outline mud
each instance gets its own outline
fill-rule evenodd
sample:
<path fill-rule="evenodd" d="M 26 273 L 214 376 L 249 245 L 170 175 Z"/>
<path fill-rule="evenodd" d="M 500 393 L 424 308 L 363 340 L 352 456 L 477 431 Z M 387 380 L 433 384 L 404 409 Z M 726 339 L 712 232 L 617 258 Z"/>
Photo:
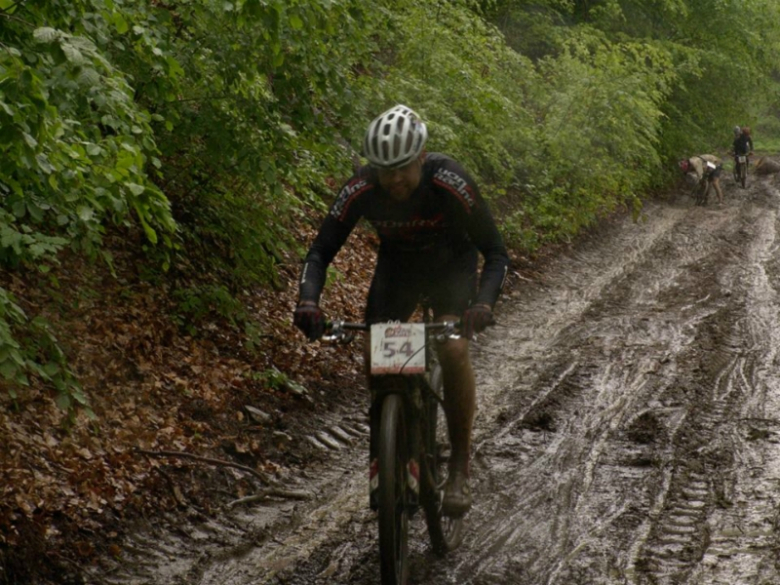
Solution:
<path fill-rule="evenodd" d="M 771 179 L 755 179 L 746 191 L 736 187 L 730 177 L 724 181 L 726 203 L 697 208 L 687 196 L 646 205 L 641 221 L 618 220 L 550 263 L 539 277 L 519 288 L 499 306 L 499 323 L 473 347 L 479 390 L 473 465 L 475 504 L 467 519 L 467 535 L 461 548 L 442 559 L 431 554 L 422 516 L 413 519 L 411 584 L 578 584 L 695 585 L 780 583 L 778 519 L 780 500 L 780 383 L 777 349 L 780 345 L 780 258 L 777 234 L 780 193 Z M 379 583 L 375 520 L 367 505 L 365 404 L 355 404 L 321 416 L 319 433 L 309 443 L 325 454 L 322 465 L 289 475 L 287 487 L 311 494 L 306 502 L 278 499 L 225 509 L 218 522 L 191 517 L 173 530 L 161 519 L 151 519 L 123 544 L 121 555 L 93 569 L 94 582 L 129 585 L 370 584 Z"/>

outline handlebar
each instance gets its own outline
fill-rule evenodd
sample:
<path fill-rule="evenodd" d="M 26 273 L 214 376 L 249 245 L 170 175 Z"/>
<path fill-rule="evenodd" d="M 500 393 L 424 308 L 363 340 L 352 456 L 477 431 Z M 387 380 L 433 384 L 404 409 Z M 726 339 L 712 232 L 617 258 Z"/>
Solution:
<path fill-rule="evenodd" d="M 325 324 L 325 335 L 321 338 L 326 341 L 334 341 L 342 343 L 350 343 L 354 338 L 354 331 L 370 331 L 372 324 L 364 323 L 337 321 L 330 321 Z M 446 322 L 425 323 L 426 334 L 433 333 L 436 340 L 442 342 L 450 338 L 460 338 L 459 332 L 462 322 L 444 321 Z"/>

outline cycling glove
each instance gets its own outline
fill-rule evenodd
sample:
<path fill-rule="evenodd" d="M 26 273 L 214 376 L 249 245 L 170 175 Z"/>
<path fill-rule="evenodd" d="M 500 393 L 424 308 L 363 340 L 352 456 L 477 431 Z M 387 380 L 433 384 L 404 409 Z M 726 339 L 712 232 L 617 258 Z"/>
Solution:
<path fill-rule="evenodd" d="M 463 313 L 461 331 L 462 335 L 468 339 L 473 339 L 474 335 L 483 331 L 486 327 L 495 323 L 493 314 L 491 310 L 487 305 L 478 304 L 470 307 Z"/>
<path fill-rule="evenodd" d="M 295 308 L 293 319 L 294 325 L 300 329 L 305 334 L 309 341 L 314 341 L 322 337 L 325 327 L 325 320 L 324 315 L 320 308 L 315 304 L 303 304 Z"/>

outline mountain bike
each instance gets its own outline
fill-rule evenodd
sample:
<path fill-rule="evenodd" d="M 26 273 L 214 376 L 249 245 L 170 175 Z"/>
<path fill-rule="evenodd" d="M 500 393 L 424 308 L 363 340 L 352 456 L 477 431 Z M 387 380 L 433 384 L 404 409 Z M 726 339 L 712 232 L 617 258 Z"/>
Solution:
<path fill-rule="evenodd" d="M 433 550 L 441 556 L 459 546 L 463 537 L 464 522 L 462 517 L 449 517 L 442 511 L 443 489 L 447 476 L 450 445 L 443 405 L 443 380 L 434 345 L 457 335 L 457 325 L 451 322 L 431 323 L 426 315 L 426 323 L 393 322 L 376 324 L 333 322 L 323 339 L 345 342 L 353 339 L 352 331 L 370 331 L 371 359 L 370 391 L 371 395 L 370 423 L 371 431 L 370 506 L 378 512 L 379 545 L 382 585 L 405 585 L 408 577 L 408 535 L 410 518 L 422 507 Z"/>
<path fill-rule="evenodd" d="M 734 168 L 733 170 L 735 182 L 739 183 L 743 188 L 747 188 L 747 181 L 749 161 L 749 155 L 735 155 L 734 160 Z"/>

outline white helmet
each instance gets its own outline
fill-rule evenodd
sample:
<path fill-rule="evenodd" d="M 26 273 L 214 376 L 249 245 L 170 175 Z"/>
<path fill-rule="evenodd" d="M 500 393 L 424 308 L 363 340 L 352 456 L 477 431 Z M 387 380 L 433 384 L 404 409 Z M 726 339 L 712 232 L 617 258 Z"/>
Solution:
<path fill-rule="evenodd" d="M 403 105 L 396 105 L 376 118 L 370 123 L 364 139 L 363 150 L 366 157 L 374 166 L 385 168 L 392 168 L 402 166 L 411 161 L 421 153 L 427 138 L 427 130 L 425 125 L 414 111 Z"/>
<path fill-rule="evenodd" d="M 741 130 L 740 126 L 735 126 L 733 130 L 735 136 L 739 136 L 741 134 Z"/>

